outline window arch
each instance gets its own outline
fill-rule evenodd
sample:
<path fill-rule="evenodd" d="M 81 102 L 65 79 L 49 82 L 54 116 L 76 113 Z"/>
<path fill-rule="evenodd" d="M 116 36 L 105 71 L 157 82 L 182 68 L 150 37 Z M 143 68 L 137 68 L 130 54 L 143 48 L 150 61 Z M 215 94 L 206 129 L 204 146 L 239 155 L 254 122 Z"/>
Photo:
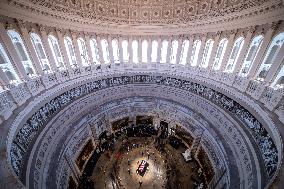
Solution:
<path fill-rule="evenodd" d="M 123 40 L 122 43 L 123 56 L 123 60 L 124 62 L 128 62 L 129 60 L 128 44 L 128 41 L 127 40 Z"/>
<path fill-rule="evenodd" d="M 54 37 L 55 36 L 50 35 L 48 37 L 48 42 L 52 52 L 52 54 L 54 58 L 56 65 L 58 69 L 62 69 L 65 68 L 63 61 L 63 60 L 59 46 L 58 40 Z"/>
<path fill-rule="evenodd" d="M 90 40 L 91 52 L 92 50 L 92 56 L 94 63 L 95 64 L 99 64 L 100 62 L 98 47 L 97 40 L 93 38 Z"/>
<path fill-rule="evenodd" d="M 85 42 L 83 38 L 78 38 L 77 41 L 80 53 L 80 55 L 83 67 L 84 66 L 88 66 L 89 64 L 89 58 L 87 50 L 87 47 Z"/>
<path fill-rule="evenodd" d="M 117 39 L 113 39 L 112 41 L 112 45 L 113 53 L 114 63 L 119 63 L 120 62 L 119 53 L 120 55 L 118 44 L 118 40 Z"/>
<path fill-rule="evenodd" d="M 177 54 L 178 46 L 178 42 L 179 41 L 175 40 L 173 42 L 172 40 L 171 54 L 170 59 L 170 63 L 175 64 L 176 62 Z"/>
<path fill-rule="evenodd" d="M 67 53 L 70 63 L 72 67 L 77 67 L 76 57 L 75 55 L 75 51 L 73 47 L 72 41 L 70 37 L 66 36 L 65 38 L 64 36 L 64 41 L 65 47 L 67 51 Z"/>
<path fill-rule="evenodd" d="M 257 79 L 261 80 L 265 79 L 272 64 L 283 43 L 284 39 L 284 32 L 281 33 L 274 37 L 266 53 L 265 58 L 264 58 L 262 63 L 256 75 L 257 75 Z"/>
<path fill-rule="evenodd" d="M 19 78 L 9 58 L 5 50 L 3 45 L 2 44 L 1 42 L 0 44 L 0 67 L 2 70 L 6 75 L 9 80 L 10 83 L 14 83 L 19 81 Z"/>
<path fill-rule="evenodd" d="M 228 63 L 226 67 L 226 72 L 233 72 L 236 63 L 240 54 L 242 47 L 244 43 L 244 39 L 243 37 L 239 37 L 235 42 L 230 57 L 228 61 Z"/>
<path fill-rule="evenodd" d="M 109 55 L 108 44 L 107 40 L 105 39 L 103 39 L 99 42 L 101 42 L 102 53 L 103 57 L 103 61 L 106 63 L 110 63 Z"/>
<path fill-rule="evenodd" d="M 26 74 L 30 76 L 33 76 L 35 74 L 35 70 L 29 57 L 25 46 L 20 35 L 16 31 L 12 30 L 8 30 L 7 32 L 14 46 L 22 64 L 25 69 Z"/>
<path fill-rule="evenodd" d="M 148 61 L 148 41 L 147 40 L 143 40 L 142 45 L 142 62 L 147 63 Z"/>
<path fill-rule="evenodd" d="M 182 49 L 180 61 L 179 63 L 185 65 L 186 63 L 187 56 L 189 47 L 189 39 L 188 41 L 187 39 L 183 41 L 182 45 Z"/>
<path fill-rule="evenodd" d="M 48 60 L 44 49 L 43 46 L 41 39 L 36 33 L 30 33 L 31 40 L 34 48 L 36 52 L 37 56 L 39 60 L 43 71 L 47 73 L 51 71 L 50 65 Z"/>
<path fill-rule="evenodd" d="M 208 66 L 209 60 L 212 50 L 214 42 L 212 39 L 208 39 L 205 45 L 205 46 L 202 56 L 202 58 L 200 66 L 207 68 L 206 67 Z"/>
<path fill-rule="evenodd" d="M 162 42 L 161 54 L 161 58 L 160 63 L 166 63 L 167 56 L 168 42 L 169 41 L 165 40 Z"/>
<path fill-rule="evenodd" d="M 216 53 L 214 60 L 213 67 L 214 70 L 219 70 L 221 65 L 221 63 L 223 59 L 226 49 L 228 42 L 229 41 L 225 38 L 223 39 L 219 42 L 219 43 Z"/>
<path fill-rule="evenodd" d="M 158 47 L 158 43 L 155 39 L 153 42 L 152 40 L 152 47 L 151 58 L 151 62 L 157 62 Z"/>
<path fill-rule="evenodd" d="M 243 76 L 247 76 L 247 75 L 249 72 L 257 53 L 258 53 L 259 49 L 260 46 L 263 40 L 263 36 L 261 35 L 254 37 L 251 43 L 247 54 L 242 66 L 240 73 Z"/>
<path fill-rule="evenodd" d="M 198 40 L 194 41 L 194 42 L 191 55 L 190 62 L 191 66 L 196 66 L 198 58 L 199 50 L 200 50 L 201 42 L 200 40 Z"/>

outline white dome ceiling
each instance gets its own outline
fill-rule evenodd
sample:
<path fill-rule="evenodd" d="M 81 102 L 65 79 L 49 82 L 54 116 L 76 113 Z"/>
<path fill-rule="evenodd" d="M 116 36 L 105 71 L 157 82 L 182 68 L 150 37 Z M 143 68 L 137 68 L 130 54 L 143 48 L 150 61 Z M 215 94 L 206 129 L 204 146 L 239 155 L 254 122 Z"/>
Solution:
<path fill-rule="evenodd" d="M 205 20 L 214 17 L 222 16 L 225 14 L 239 12 L 262 4 L 268 1 L 263 0 L 251 0 L 247 1 L 241 0 L 201 0 L 203 1 L 195 0 L 85 0 L 81 1 L 69 0 L 53 0 L 47 1 L 29 0 L 34 3 L 49 8 L 53 10 L 67 13 L 71 15 L 76 15 L 85 18 L 90 18 L 103 21 L 118 23 L 127 23 L 136 24 L 140 23 L 155 24 L 163 24 L 180 23 L 195 22 L 199 20 Z"/>

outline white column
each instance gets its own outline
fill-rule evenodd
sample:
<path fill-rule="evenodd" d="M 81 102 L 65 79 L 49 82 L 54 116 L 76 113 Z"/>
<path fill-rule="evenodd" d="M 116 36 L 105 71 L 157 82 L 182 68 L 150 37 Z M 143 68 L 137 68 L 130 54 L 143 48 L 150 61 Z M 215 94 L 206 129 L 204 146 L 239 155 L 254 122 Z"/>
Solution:
<path fill-rule="evenodd" d="M 178 45 L 176 57 L 176 64 L 179 64 L 181 55 L 182 48 L 182 44 L 184 40 L 184 39 L 181 35 L 178 40 Z"/>
<path fill-rule="evenodd" d="M 233 73 L 239 73 L 245 58 L 250 46 L 253 33 L 254 33 L 255 28 L 253 27 L 252 27 L 248 29 L 246 36 L 245 40 L 244 38 L 244 43 L 242 48 L 238 59 L 236 63 L 235 69 L 234 69 Z"/>
<path fill-rule="evenodd" d="M 48 58 L 51 68 L 51 69 L 54 73 L 57 69 L 57 66 L 50 47 L 48 41 L 48 37 L 46 32 L 46 28 L 44 26 L 40 26 L 41 39 L 42 41 L 43 47 L 45 51 L 45 53 Z"/>
<path fill-rule="evenodd" d="M 113 50 L 112 45 L 112 39 L 109 35 L 107 39 L 108 45 L 109 54 L 110 64 L 114 64 Z"/>
<path fill-rule="evenodd" d="M 201 45 L 199 50 L 197 62 L 196 66 L 199 66 L 201 62 L 203 54 L 204 49 L 206 44 L 206 34 L 203 34 L 201 38 Z"/>
<path fill-rule="evenodd" d="M 76 33 L 72 31 L 71 33 L 73 44 L 73 45 L 75 52 L 76 60 L 77 64 L 79 67 L 83 67 L 83 66 L 80 54 L 81 54 L 80 51 L 78 44 L 77 38 L 77 34 Z"/>
<path fill-rule="evenodd" d="M 272 25 L 265 34 L 263 40 L 263 41 L 257 54 L 254 61 L 249 73 L 247 77 L 249 78 L 253 78 L 255 75 L 258 69 L 262 62 L 265 55 L 265 53 L 270 44 L 272 37 L 274 32 L 277 27 L 277 25 Z"/>
<path fill-rule="evenodd" d="M 20 20 L 19 24 L 18 24 L 21 31 L 24 43 L 25 43 L 26 49 L 28 53 L 34 67 L 35 68 L 38 75 L 43 75 L 44 73 L 41 66 L 40 61 L 38 58 L 32 43 L 29 33 L 24 24 Z"/>
<path fill-rule="evenodd" d="M 129 63 L 131 63 L 132 65 L 133 61 L 133 57 L 132 44 L 132 38 L 131 36 L 128 40 L 128 47 L 129 59 Z"/>
<path fill-rule="evenodd" d="M 152 45 L 152 41 L 150 37 L 146 40 L 148 41 L 147 56 L 147 63 L 151 63 L 151 59 Z"/>
<path fill-rule="evenodd" d="M 62 55 L 64 63 L 65 64 L 67 68 L 71 68 L 71 64 L 72 64 L 69 59 L 68 56 L 64 42 L 64 39 L 62 35 L 62 31 L 61 29 L 57 29 L 56 33 L 57 32 L 58 41 Z"/>
<path fill-rule="evenodd" d="M 104 61 L 102 48 L 101 43 L 102 38 L 99 36 L 97 36 L 97 43 L 99 55 L 100 62 L 101 64 L 106 62 L 104 62 Z"/>
<path fill-rule="evenodd" d="M 167 53 L 166 56 L 166 64 L 169 64 L 170 62 L 171 53 L 172 45 L 173 38 L 172 37 L 168 39 Z"/>
<path fill-rule="evenodd" d="M 9 79 L 8 78 L 1 68 L 0 69 L 0 83 L 5 86 L 6 85 L 10 84 L 9 83 Z"/>
<path fill-rule="evenodd" d="M 92 57 L 92 52 L 90 44 L 90 36 L 86 33 L 84 33 L 84 39 L 86 44 L 86 48 L 87 50 L 88 56 L 90 63 L 90 65 L 94 64 L 93 55 Z"/>
<path fill-rule="evenodd" d="M 284 45 L 282 45 L 276 56 L 271 64 L 271 66 L 265 79 L 264 78 L 264 82 L 269 83 L 273 82 L 273 78 L 274 80 L 276 76 L 277 78 L 277 75 L 281 68 L 284 58 Z"/>
<path fill-rule="evenodd" d="M 190 35 L 189 42 L 189 46 L 187 54 L 186 63 L 188 66 L 192 66 L 190 64 L 190 60 L 192 53 L 193 46 L 194 42 L 194 38 L 196 38 L 192 35 L 191 37 Z"/>
<path fill-rule="evenodd" d="M 212 49 L 212 51 L 210 55 L 208 67 L 209 69 L 213 69 L 212 68 L 216 54 L 219 44 L 219 40 L 221 35 L 221 32 L 217 32 L 217 34 L 214 39 L 214 43 Z"/>
<path fill-rule="evenodd" d="M 160 36 L 157 41 L 158 42 L 157 55 L 157 63 L 160 63 L 161 58 L 161 54 L 162 40 Z"/>
<path fill-rule="evenodd" d="M 230 30 L 230 35 L 229 37 L 227 46 L 225 52 L 223 59 L 221 63 L 220 70 L 223 71 L 224 71 L 227 65 L 229 57 L 233 47 L 235 40 L 234 41 L 235 36 L 235 32 L 237 31 L 232 30 L 231 32 Z"/>
<path fill-rule="evenodd" d="M 140 64 L 142 61 L 142 41 L 141 37 L 139 37 L 138 42 L 138 60 Z"/>
<path fill-rule="evenodd" d="M 3 24 L 0 21 L 0 36 L 4 44 L 2 44 L 6 47 L 8 54 L 9 54 L 14 66 L 15 66 L 16 69 L 15 69 L 18 73 L 20 79 L 23 80 L 27 79 L 28 77 L 25 71 L 25 69 L 21 62 L 19 57 L 11 40 L 7 33 L 6 29 L 5 29 Z"/>
<path fill-rule="evenodd" d="M 122 42 L 123 41 L 122 37 L 119 37 L 118 41 L 119 55 L 120 63 L 124 63 L 123 60 L 123 55 Z"/>

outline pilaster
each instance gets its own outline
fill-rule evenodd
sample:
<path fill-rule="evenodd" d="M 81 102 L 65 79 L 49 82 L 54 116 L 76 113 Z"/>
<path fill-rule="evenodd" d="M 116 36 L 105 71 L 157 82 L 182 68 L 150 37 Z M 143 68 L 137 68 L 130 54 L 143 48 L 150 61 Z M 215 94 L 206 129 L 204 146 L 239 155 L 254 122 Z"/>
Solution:
<path fill-rule="evenodd" d="M 174 63 L 179 64 L 181 56 L 182 47 L 183 41 L 184 40 L 183 36 L 180 36 L 178 39 L 178 45 L 176 58 L 176 62 Z"/>
<path fill-rule="evenodd" d="M 31 41 L 31 39 L 28 31 L 25 25 L 22 21 L 19 21 L 18 24 L 21 31 L 23 40 L 25 44 L 26 48 L 27 51 L 30 56 L 31 62 L 34 66 L 38 75 L 43 75 L 44 73 L 41 65 L 35 50 Z"/>
<path fill-rule="evenodd" d="M 63 39 L 62 31 L 61 29 L 57 29 L 56 34 L 57 32 L 58 41 L 60 49 L 62 53 L 63 60 L 65 64 L 68 67 L 66 68 L 71 68 L 72 63 L 70 61 L 68 57 L 68 56 L 64 42 L 64 37 Z"/>
<path fill-rule="evenodd" d="M 112 39 L 109 35 L 107 39 L 108 45 L 109 54 L 110 64 L 113 64 L 114 62 L 113 50 L 112 45 Z"/>
<path fill-rule="evenodd" d="M 3 23 L 0 22 L 0 36 L 4 44 L 2 44 L 6 47 L 8 54 L 9 54 L 14 66 L 15 66 L 17 73 L 18 71 L 19 77 L 22 81 L 23 80 L 27 79 L 28 77 L 25 71 L 25 69 L 21 62 L 19 57 L 11 40 L 10 39 L 4 26 Z"/>
<path fill-rule="evenodd" d="M 81 57 L 80 53 L 81 55 L 79 48 L 77 38 L 77 33 L 76 33 L 73 31 L 71 31 L 72 41 L 73 46 L 75 53 L 76 58 L 76 62 L 79 67 L 83 67 L 82 60 L 81 61 Z"/>
<path fill-rule="evenodd" d="M 252 36 L 255 30 L 255 27 L 250 27 L 252 28 L 249 28 L 245 38 L 244 41 L 243 47 L 242 48 L 238 59 L 236 63 L 235 70 L 234 68 L 233 73 L 239 73 L 241 68 L 242 68 L 242 65 L 246 57 L 246 55 L 249 49 L 251 42 Z"/>
<path fill-rule="evenodd" d="M 189 41 L 189 46 L 187 54 L 186 63 L 188 66 L 188 67 L 192 66 L 190 64 L 190 61 L 192 53 L 193 45 L 195 36 L 194 38 L 194 36 L 190 36 Z"/>
<path fill-rule="evenodd" d="M 141 63 L 142 61 L 142 41 L 141 37 L 139 37 L 138 42 L 138 62 Z"/>
<path fill-rule="evenodd" d="M 197 64 L 194 66 L 199 66 L 201 62 L 203 53 L 206 43 L 206 36 L 207 38 L 206 34 L 203 34 L 201 38 L 201 45 L 199 51 L 197 60 Z"/>
<path fill-rule="evenodd" d="M 161 36 L 160 36 L 157 41 L 158 42 L 157 55 L 157 63 L 160 63 L 161 57 L 161 53 L 162 41 Z"/>
<path fill-rule="evenodd" d="M 122 43 L 123 40 L 121 36 L 118 38 L 118 42 L 119 54 L 120 63 L 124 63 L 123 60 L 123 56 Z"/>
<path fill-rule="evenodd" d="M 282 45 L 276 56 L 273 61 L 272 60 L 271 66 L 265 79 L 264 78 L 264 82 L 269 83 L 269 84 L 273 82 L 273 81 L 277 75 L 281 68 L 281 65 L 283 65 L 284 55 L 284 45 Z"/>
<path fill-rule="evenodd" d="M 169 64 L 170 63 L 170 59 L 172 50 L 172 45 L 173 37 L 170 37 L 168 40 L 167 52 L 166 57 L 166 64 Z"/>
<path fill-rule="evenodd" d="M 40 26 L 40 31 L 42 43 L 43 47 L 45 51 L 46 56 L 47 56 L 50 63 L 51 69 L 54 73 L 57 69 L 57 66 L 50 47 L 48 41 L 48 37 L 46 32 L 46 28 L 44 26 Z"/>
<path fill-rule="evenodd" d="M 151 61 L 152 46 L 152 42 L 151 38 L 148 38 L 147 40 L 148 44 L 147 49 L 147 63 L 150 63 Z"/>
<path fill-rule="evenodd" d="M 219 41 L 221 34 L 221 32 L 218 32 L 215 37 L 214 39 L 214 43 L 212 48 L 212 52 L 211 52 L 208 65 L 208 69 L 209 69 L 211 70 L 214 63 L 214 61 L 217 51 L 219 44 L 220 41 Z"/>
<path fill-rule="evenodd" d="M 224 56 L 221 63 L 220 70 L 223 71 L 224 71 L 228 62 L 229 57 L 233 47 L 235 41 L 234 38 L 235 40 L 236 31 L 232 30 L 231 32 L 230 30 L 230 35 L 229 37 L 227 46 L 225 51 Z"/>
<path fill-rule="evenodd" d="M 90 36 L 86 33 L 84 33 L 84 38 L 86 45 L 87 53 L 90 61 L 90 65 L 94 64 L 94 60 L 92 54 L 92 52 L 90 44 Z"/>
<path fill-rule="evenodd" d="M 102 48 L 101 44 L 101 40 L 102 40 L 101 36 L 97 36 L 97 46 L 99 54 L 100 63 L 103 64 L 101 63 L 106 63 L 104 59 Z"/>
<path fill-rule="evenodd" d="M 265 34 L 263 40 L 263 41 L 260 47 L 259 51 L 256 56 L 252 66 L 251 67 L 250 71 L 247 77 L 250 79 L 254 77 L 263 60 L 263 58 L 265 55 L 265 53 L 269 46 L 270 45 L 273 34 L 276 29 L 278 25 L 276 24 L 272 24 L 271 26 Z"/>

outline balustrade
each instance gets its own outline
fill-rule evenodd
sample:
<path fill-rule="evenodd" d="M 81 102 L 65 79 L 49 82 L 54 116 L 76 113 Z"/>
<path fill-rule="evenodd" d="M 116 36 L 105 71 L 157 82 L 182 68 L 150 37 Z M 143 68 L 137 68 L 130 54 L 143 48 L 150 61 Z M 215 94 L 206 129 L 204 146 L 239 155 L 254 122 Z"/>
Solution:
<path fill-rule="evenodd" d="M 216 82 L 222 85 L 222 83 L 229 87 L 234 88 L 256 100 L 267 108 L 272 111 L 277 107 L 281 106 L 283 95 L 283 90 L 281 89 L 276 90 L 272 87 L 266 86 L 263 82 L 255 80 L 249 80 L 248 78 L 236 75 L 236 74 L 210 70 L 200 67 L 187 67 L 186 65 L 176 64 L 161 64 L 157 63 L 145 64 L 136 64 L 124 63 L 122 67 L 120 64 L 104 65 L 93 65 L 82 67 L 70 68 L 68 69 L 46 74 L 29 79 L 17 84 L 7 84 L 0 93 L 0 108 L 0 115 L 2 120 L 7 120 L 15 109 L 15 105 L 20 106 L 24 104 L 27 100 L 56 85 L 64 84 L 64 82 L 84 78 L 89 79 L 102 76 L 107 76 L 114 73 L 135 73 L 139 72 L 144 73 L 154 73 L 158 74 L 167 73 L 178 77 L 182 76 L 192 78 L 203 78 L 209 85 L 211 84 L 216 85 Z M 276 109 L 279 115 L 280 108 Z"/>

